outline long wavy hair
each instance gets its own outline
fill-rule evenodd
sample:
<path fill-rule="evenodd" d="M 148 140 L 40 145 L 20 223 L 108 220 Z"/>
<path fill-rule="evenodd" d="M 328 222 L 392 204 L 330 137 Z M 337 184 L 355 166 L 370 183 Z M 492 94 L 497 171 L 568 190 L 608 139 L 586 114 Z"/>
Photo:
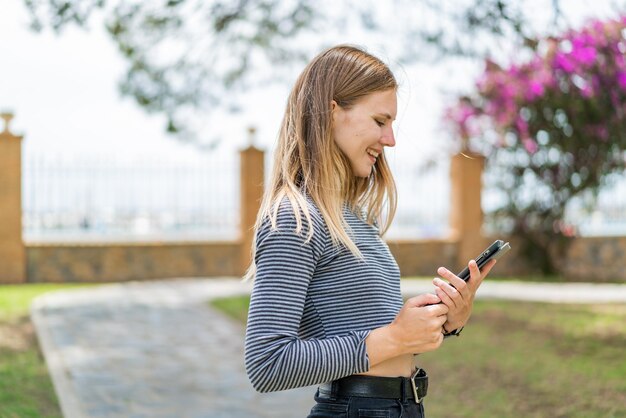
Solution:
<path fill-rule="evenodd" d="M 347 158 L 336 144 L 332 135 L 332 100 L 345 110 L 369 94 L 398 88 L 397 81 L 387 65 L 376 57 L 354 46 L 339 45 L 322 52 L 307 65 L 297 80 L 289 96 L 277 143 L 269 187 L 265 191 L 255 227 L 255 231 L 269 218 L 273 229 L 277 228 L 277 214 L 282 200 L 286 197 L 292 206 L 297 223 L 296 233 L 303 233 L 302 214 L 307 222 L 306 239 L 310 240 L 313 235 L 313 225 L 307 205 L 307 195 L 315 202 L 325 221 L 333 244 L 344 246 L 358 258 L 363 257 L 351 238 L 349 228 L 342 213 L 346 206 L 370 224 L 377 223 L 381 236 L 387 231 L 395 214 L 397 202 L 396 187 L 384 153 L 377 158 L 371 173 L 367 178 L 356 177 Z M 254 276 L 256 269 L 254 262 L 256 241 L 253 245 L 252 262 L 245 276 L 249 278 Z"/>

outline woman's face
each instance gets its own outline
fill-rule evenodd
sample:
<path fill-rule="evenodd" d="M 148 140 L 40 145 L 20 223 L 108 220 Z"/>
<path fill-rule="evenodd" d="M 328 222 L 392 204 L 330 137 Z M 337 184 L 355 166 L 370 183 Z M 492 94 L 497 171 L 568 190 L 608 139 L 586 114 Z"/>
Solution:
<path fill-rule="evenodd" d="M 359 100 L 350 108 L 342 108 L 334 100 L 332 103 L 333 137 L 339 148 L 349 160 L 354 174 L 359 177 L 368 177 L 377 159 L 383 152 L 384 146 L 394 147 L 395 141 L 392 124 L 396 117 L 397 111 L 397 98 L 395 89 L 372 93 Z"/>

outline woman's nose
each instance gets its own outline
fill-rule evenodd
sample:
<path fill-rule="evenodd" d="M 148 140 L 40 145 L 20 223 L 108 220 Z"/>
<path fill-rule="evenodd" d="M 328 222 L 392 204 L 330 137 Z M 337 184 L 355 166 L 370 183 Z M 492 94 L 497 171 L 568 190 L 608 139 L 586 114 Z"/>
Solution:
<path fill-rule="evenodd" d="M 385 131 L 381 138 L 380 142 L 382 145 L 391 147 L 395 146 L 395 138 L 394 133 L 392 129 L 388 129 L 390 130 Z"/>

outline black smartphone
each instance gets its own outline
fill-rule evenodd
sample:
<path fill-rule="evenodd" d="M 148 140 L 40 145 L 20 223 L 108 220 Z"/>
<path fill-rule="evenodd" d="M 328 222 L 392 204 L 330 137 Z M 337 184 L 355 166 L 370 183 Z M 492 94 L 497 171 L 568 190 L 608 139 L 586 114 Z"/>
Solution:
<path fill-rule="evenodd" d="M 489 261 L 493 259 L 498 259 L 508 252 L 511 248 L 508 242 L 504 242 L 503 240 L 496 240 L 488 247 L 478 256 L 474 259 L 480 269 Z M 457 276 L 465 281 L 469 280 L 470 276 L 470 272 L 468 266 L 461 271 Z"/>

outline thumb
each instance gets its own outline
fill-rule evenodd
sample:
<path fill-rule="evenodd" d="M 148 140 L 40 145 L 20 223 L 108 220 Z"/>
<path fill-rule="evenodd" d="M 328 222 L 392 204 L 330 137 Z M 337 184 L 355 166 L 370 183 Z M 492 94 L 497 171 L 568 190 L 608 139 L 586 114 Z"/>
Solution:
<path fill-rule="evenodd" d="M 440 303 L 441 299 L 437 295 L 429 293 L 425 293 L 411 298 L 406 301 L 406 306 L 418 307 Z"/>

